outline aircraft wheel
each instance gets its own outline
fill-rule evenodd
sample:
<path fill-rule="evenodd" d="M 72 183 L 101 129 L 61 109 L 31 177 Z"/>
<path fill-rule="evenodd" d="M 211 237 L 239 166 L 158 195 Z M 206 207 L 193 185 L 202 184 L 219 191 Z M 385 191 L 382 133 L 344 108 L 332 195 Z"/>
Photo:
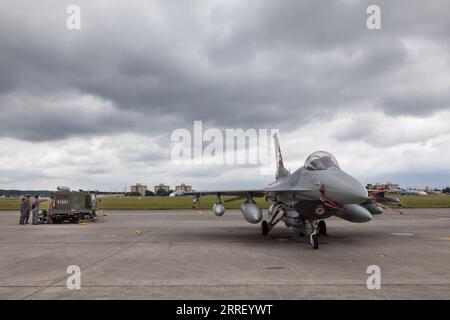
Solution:
<path fill-rule="evenodd" d="M 319 243 L 318 236 L 315 234 L 311 236 L 312 243 L 313 249 L 318 249 L 319 247 Z"/>
<path fill-rule="evenodd" d="M 261 224 L 261 231 L 263 236 L 267 236 L 269 231 L 269 227 L 267 221 L 265 220 L 263 220 Z"/>
<path fill-rule="evenodd" d="M 319 234 L 322 235 L 326 236 L 327 234 L 327 229 L 325 221 L 321 220 L 318 223 Z"/>

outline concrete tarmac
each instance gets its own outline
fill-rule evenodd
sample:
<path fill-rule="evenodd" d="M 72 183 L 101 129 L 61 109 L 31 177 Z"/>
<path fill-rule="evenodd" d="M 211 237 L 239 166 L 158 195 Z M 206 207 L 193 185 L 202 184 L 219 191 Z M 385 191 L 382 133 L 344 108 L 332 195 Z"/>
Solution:
<path fill-rule="evenodd" d="M 320 248 L 313 251 L 306 238 L 300 237 L 281 223 L 274 228 L 268 237 L 260 236 L 260 226 L 247 223 L 238 210 L 229 210 L 220 218 L 205 210 L 131 211 L 107 212 L 107 221 L 102 223 L 47 225 L 19 225 L 19 212 L 0 212 L 0 299 L 450 299 L 450 209 L 409 209 L 403 216 L 390 212 L 377 216 L 369 223 L 356 224 L 335 218 L 326 219 L 329 235 L 320 239 Z M 66 283 L 69 275 L 65 272 L 70 264 L 81 267 L 81 290 L 68 290 Z M 381 289 L 369 290 L 366 283 L 369 276 L 366 269 L 371 265 L 379 266 L 381 273 Z"/>

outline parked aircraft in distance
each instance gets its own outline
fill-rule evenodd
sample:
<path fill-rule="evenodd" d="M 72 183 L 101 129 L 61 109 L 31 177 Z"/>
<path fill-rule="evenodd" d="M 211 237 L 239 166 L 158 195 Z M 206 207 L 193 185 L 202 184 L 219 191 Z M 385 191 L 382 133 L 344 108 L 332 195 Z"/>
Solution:
<path fill-rule="evenodd" d="M 397 189 L 390 189 L 385 192 L 391 193 L 395 193 L 403 195 L 411 195 L 424 196 L 428 195 L 427 192 L 418 190 L 408 189 L 399 188 Z"/>

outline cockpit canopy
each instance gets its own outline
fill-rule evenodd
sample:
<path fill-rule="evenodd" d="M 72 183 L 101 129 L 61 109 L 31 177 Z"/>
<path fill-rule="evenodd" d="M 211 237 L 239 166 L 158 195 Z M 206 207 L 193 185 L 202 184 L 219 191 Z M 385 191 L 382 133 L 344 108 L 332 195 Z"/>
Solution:
<path fill-rule="evenodd" d="M 309 170 L 323 170 L 327 169 L 331 167 L 339 168 L 338 162 L 337 161 L 333 155 L 325 151 L 318 151 L 313 153 L 306 159 L 305 164 L 305 168 Z"/>

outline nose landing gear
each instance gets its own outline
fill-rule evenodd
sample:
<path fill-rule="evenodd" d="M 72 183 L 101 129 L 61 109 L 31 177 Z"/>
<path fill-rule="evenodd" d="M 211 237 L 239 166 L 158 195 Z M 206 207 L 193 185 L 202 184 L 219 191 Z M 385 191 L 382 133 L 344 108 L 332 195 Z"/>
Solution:
<path fill-rule="evenodd" d="M 312 245 L 313 249 L 317 249 L 319 248 L 319 244 L 318 237 L 320 231 L 319 230 L 319 222 L 318 224 L 317 220 L 306 220 L 306 230 L 309 235 L 310 233 L 310 244 Z"/>
<path fill-rule="evenodd" d="M 316 234 L 311 234 L 311 237 L 310 242 L 313 248 L 314 249 L 318 249 L 319 247 L 318 235 Z"/>
<path fill-rule="evenodd" d="M 326 224 L 324 220 L 320 220 L 318 223 L 318 231 L 319 235 L 321 235 L 326 236 L 327 234 L 327 228 Z"/>

